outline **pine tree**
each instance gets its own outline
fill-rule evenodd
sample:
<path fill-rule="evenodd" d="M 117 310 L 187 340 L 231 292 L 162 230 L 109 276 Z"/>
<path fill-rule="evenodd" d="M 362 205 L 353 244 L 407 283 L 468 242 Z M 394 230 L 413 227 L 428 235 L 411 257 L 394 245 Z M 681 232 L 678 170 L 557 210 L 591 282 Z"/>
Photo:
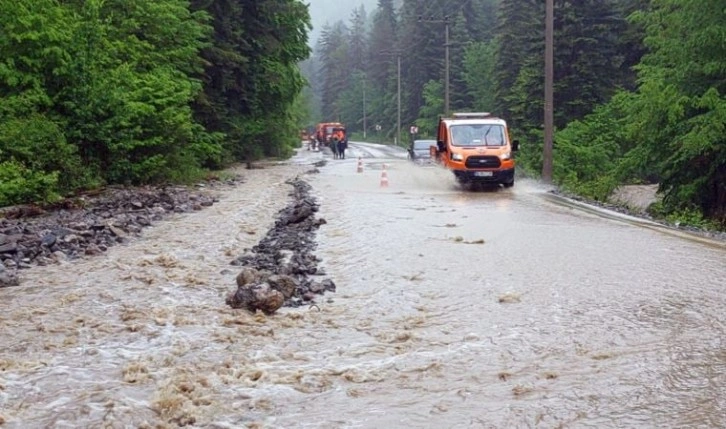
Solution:
<path fill-rule="evenodd" d="M 513 95 L 515 84 L 520 78 L 520 72 L 527 62 L 533 63 L 533 69 L 540 66 L 539 58 L 542 58 L 544 50 L 543 23 L 544 7 L 543 3 L 535 0 L 502 0 L 497 16 L 495 74 L 494 79 L 496 83 L 496 113 L 510 120 L 513 129 L 524 126 L 522 114 L 517 119 L 513 115 L 513 108 L 519 98 Z M 534 104 L 539 97 L 529 101 Z"/>
<path fill-rule="evenodd" d="M 472 40 L 467 28 L 463 10 L 455 16 L 451 28 L 449 47 L 450 53 L 450 107 L 452 111 L 463 110 L 469 109 L 472 105 L 473 101 L 467 87 L 467 83 L 465 77 L 464 60 L 466 48 L 471 45 Z"/>
<path fill-rule="evenodd" d="M 723 42 L 726 31 L 726 16 L 721 3 L 708 0 L 652 0 L 653 10 L 640 14 L 639 21 L 645 25 L 647 35 L 645 42 L 649 50 L 638 67 L 640 84 L 632 122 L 636 129 L 633 138 L 643 143 L 629 154 L 630 162 L 636 165 L 657 165 L 661 178 L 661 191 L 665 193 L 664 203 L 668 210 L 688 214 L 696 210 L 726 226 L 726 46 Z"/>
<path fill-rule="evenodd" d="M 491 112 L 495 111 L 496 101 L 495 94 L 496 88 L 494 80 L 495 52 L 495 44 L 492 40 L 488 42 L 479 42 L 473 43 L 467 47 L 464 54 L 463 75 L 469 95 L 472 101 L 471 107 L 478 111 L 482 111 Z"/>
<path fill-rule="evenodd" d="M 622 71 L 624 59 L 619 46 L 617 37 L 625 31 L 627 24 L 622 16 L 616 10 L 612 1 L 606 0 L 584 0 L 579 2 L 561 1 L 557 3 L 555 45 L 555 123 L 557 128 L 562 128 L 570 121 L 580 119 L 593 110 L 595 106 L 606 103 L 625 79 Z"/>
<path fill-rule="evenodd" d="M 366 55 L 368 51 L 367 29 L 367 15 L 364 7 L 360 6 L 359 8 L 355 9 L 350 20 L 349 43 L 349 57 L 347 65 L 351 73 L 358 72 L 362 72 L 366 69 L 365 65 Z"/>
<path fill-rule="evenodd" d="M 425 22 L 428 20 L 441 21 L 445 16 L 444 0 L 405 0 L 401 10 L 401 33 L 399 39 L 398 51 L 402 53 L 401 59 L 402 69 L 402 124 L 410 124 L 417 118 L 420 107 L 424 104 L 423 93 L 424 85 L 431 80 L 442 80 L 445 67 L 445 50 L 444 43 L 445 35 L 443 22 Z M 424 18 L 421 23 L 418 18 Z"/>
<path fill-rule="evenodd" d="M 339 101 L 342 94 L 347 90 L 350 83 L 350 74 L 347 67 L 349 56 L 349 32 L 344 23 L 339 21 L 332 26 L 327 26 L 323 28 L 319 41 L 317 49 L 320 61 L 320 67 L 319 77 L 322 81 L 321 97 L 322 103 L 321 109 L 324 121 L 340 121 L 340 110 Z"/>
<path fill-rule="evenodd" d="M 207 11 L 213 18 L 214 34 L 211 46 L 203 51 L 203 56 L 207 63 L 204 74 L 204 94 L 197 101 L 194 107 L 197 118 L 211 131 L 225 133 L 228 151 L 238 160 L 247 160 L 264 155 L 280 155 L 298 140 L 294 132 L 287 133 L 280 130 L 293 128 L 297 125 L 290 122 L 290 110 L 305 84 L 297 64 L 309 56 L 310 50 L 307 44 L 307 33 L 310 28 L 310 20 L 307 6 L 297 0 L 263 0 L 252 2 L 241 0 L 193 0 L 192 9 Z"/>
<path fill-rule="evenodd" d="M 497 9 L 499 5 L 499 0 L 471 0 L 464 3 L 462 10 L 463 14 L 466 18 L 467 31 L 471 36 L 472 42 L 487 42 L 493 39 L 495 35 L 495 29 L 497 25 Z"/>
<path fill-rule="evenodd" d="M 397 53 L 395 49 L 397 41 L 397 20 L 393 0 L 379 0 L 377 9 L 373 15 L 373 21 L 369 39 L 368 61 L 366 71 L 371 103 L 371 123 L 380 125 L 389 131 L 395 125 L 396 111 L 395 97 L 397 89 Z"/>

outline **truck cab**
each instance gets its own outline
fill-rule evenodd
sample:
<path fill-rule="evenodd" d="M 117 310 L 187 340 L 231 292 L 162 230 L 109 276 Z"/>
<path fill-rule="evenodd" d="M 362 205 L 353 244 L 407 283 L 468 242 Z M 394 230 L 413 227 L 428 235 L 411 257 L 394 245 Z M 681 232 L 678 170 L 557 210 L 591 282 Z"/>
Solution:
<path fill-rule="evenodd" d="M 510 140 L 507 124 L 503 119 L 493 116 L 489 113 L 456 113 L 449 117 L 440 117 L 438 127 L 436 145 L 430 148 L 432 159 L 453 172 L 457 180 L 461 183 L 482 183 L 501 184 L 505 187 L 510 187 L 514 185 L 514 178 L 515 162 L 512 154 L 518 150 L 519 142 Z"/>

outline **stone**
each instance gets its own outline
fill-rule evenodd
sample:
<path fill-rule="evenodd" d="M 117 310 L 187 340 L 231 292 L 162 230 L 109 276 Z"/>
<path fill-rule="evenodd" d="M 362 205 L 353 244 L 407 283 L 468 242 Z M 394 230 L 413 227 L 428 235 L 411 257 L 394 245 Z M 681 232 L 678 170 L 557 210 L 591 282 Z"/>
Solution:
<path fill-rule="evenodd" d="M 243 268 L 243 270 L 237 275 L 236 279 L 236 283 L 238 287 L 243 287 L 249 284 L 256 283 L 260 281 L 263 276 L 257 269 L 251 268 Z"/>
<path fill-rule="evenodd" d="M 315 293 L 322 294 L 328 291 L 335 291 L 335 285 L 332 281 L 322 282 L 311 281 L 310 276 L 324 274 L 324 270 L 319 269 L 317 265 L 321 260 L 313 254 L 317 228 L 326 222 L 314 217 L 319 207 L 315 199 L 310 196 L 311 187 L 308 183 L 298 178 L 287 182 L 293 186 L 292 201 L 279 212 L 273 226 L 258 243 L 250 249 L 245 249 L 243 254 L 231 261 L 231 265 L 244 267 L 236 278 L 238 289 L 227 297 L 227 303 L 236 308 L 251 308 L 243 302 L 250 302 L 251 287 L 260 283 L 267 283 L 271 290 L 279 292 L 284 299 L 284 304 L 290 306 L 299 306 L 314 299 Z M 255 271 L 268 272 L 266 276 L 256 276 Z"/>
<path fill-rule="evenodd" d="M 0 271 L 0 288 L 4 287 L 15 286 L 19 285 L 19 281 L 15 272 L 5 271 Z"/>
<path fill-rule="evenodd" d="M 57 239 L 56 235 L 55 235 L 51 233 L 44 235 L 41 241 L 42 246 L 50 247 L 54 245 L 56 243 Z"/>
<path fill-rule="evenodd" d="M 260 310 L 267 314 L 271 314 L 278 310 L 283 305 L 285 298 L 281 292 L 272 288 L 268 283 L 259 283 L 257 284 L 252 284 L 241 287 L 234 293 L 229 295 L 226 300 L 226 303 L 233 308 L 244 308 L 252 312 Z"/>
<path fill-rule="evenodd" d="M 299 282 L 291 276 L 287 275 L 272 275 L 266 280 L 272 288 L 281 292 L 286 300 L 291 298 L 295 293 L 299 286 Z"/>
<path fill-rule="evenodd" d="M 16 243 L 15 242 L 11 242 L 3 245 L 0 245 L 0 254 L 3 253 L 15 253 L 18 251 L 18 247 Z"/>
<path fill-rule="evenodd" d="M 99 255 L 103 253 L 101 249 L 95 244 L 91 244 L 86 248 L 84 252 L 86 255 L 95 256 Z"/>
<path fill-rule="evenodd" d="M 108 227 L 112 234 L 117 237 L 122 239 L 128 237 L 128 235 L 125 231 L 120 228 L 113 225 L 108 225 Z"/>
<path fill-rule="evenodd" d="M 330 279 L 325 279 L 321 283 L 326 291 L 335 292 L 336 292 L 336 286 L 334 282 Z"/>

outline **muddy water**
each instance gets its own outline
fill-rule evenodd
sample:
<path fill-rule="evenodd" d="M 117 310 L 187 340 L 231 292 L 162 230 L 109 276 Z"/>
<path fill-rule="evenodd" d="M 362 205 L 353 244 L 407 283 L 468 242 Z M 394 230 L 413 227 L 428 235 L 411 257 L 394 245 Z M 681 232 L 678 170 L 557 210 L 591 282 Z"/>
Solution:
<path fill-rule="evenodd" d="M 461 192 L 443 170 L 411 167 L 399 154 L 371 146 L 352 146 L 345 161 L 332 161 L 310 178 L 321 201 L 321 215 L 329 222 L 318 231 L 321 264 L 338 285 L 338 294 L 326 295 L 312 308 L 286 309 L 271 318 L 223 308 L 224 295 L 232 289 L 236 272 L 227 262 L 260 239 L 286 200 L 285 178 L 310 168 L 306 165 L 321 155 L 305 153 L 290 166 L 243 172 L 249 179 L 236 190 L 226 192 L 214 207 L 156 226 L 135 243 L 111 250 L 106 257 L 26 272 L 22 287 L 0 290 L 0 419 L 13 428 L 52 427 L 273 427 L 277 428 L 462 427 L 726 427 L 726 251 L 552 204 L 535 184 L 519 181 L 512 190 Z M 382 162 L 387 162 L 388 188 L 380 187 Z M 364 173 L 356 173 L 357 155 L 364 156 Z"/>

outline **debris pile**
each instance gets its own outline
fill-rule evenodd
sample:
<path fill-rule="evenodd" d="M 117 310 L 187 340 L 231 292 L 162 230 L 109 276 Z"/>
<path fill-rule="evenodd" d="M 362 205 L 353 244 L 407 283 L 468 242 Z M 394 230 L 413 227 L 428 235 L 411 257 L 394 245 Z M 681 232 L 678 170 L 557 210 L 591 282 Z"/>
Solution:
<path fill-rule="evenodd" d="M 199 190 L 182 187 L 171 187 L 109 188 L 95 195 L 86 195 L 67 200 L 57 205 L 43 208 L 36 206 L 20 206 L 4 208 L 0 212 L 0 287 L 18 285 L 17 271 L 39 265 L 46 265 L 65 260 L 102 254 L 109 248 L 141 233 L 142 229 L 172 214 L 196 211 L 213 205 L 218 200 L 202 188 L 239 183 L 239 178 L 207 183 L 198 185 Z"/>
<path fill-rule="evenodd" d="M 234 308 L 245 308 L 253 312 L 259 309 L 266 313 L 272 313 L 283 305 L 296 306 L 313 301 L 316 294 L 322 294 L 326 291 L 335 291 L 336 287 L 333 281 L 329 279 L 319 280 L 315 278 L 325 276 L 324 271 L 318 268 L 319 259 L 312 253 L 316 246 L 314 239 L 318 228 L 327 222 L 323 218 L 316 219 L 315 214 L 319 208 L 317 201 L 310 195 L 311 186 L 307 183 L 298 178 L 286 182 L 293 186 L 292 201 L 287 207 L 280 211 L 274 225 L 260 242 L 244 254 L 232 261 L 232 265 L 245 267 L 237 277 L 237 290 L 228 295 L 226 303 Z"/>

